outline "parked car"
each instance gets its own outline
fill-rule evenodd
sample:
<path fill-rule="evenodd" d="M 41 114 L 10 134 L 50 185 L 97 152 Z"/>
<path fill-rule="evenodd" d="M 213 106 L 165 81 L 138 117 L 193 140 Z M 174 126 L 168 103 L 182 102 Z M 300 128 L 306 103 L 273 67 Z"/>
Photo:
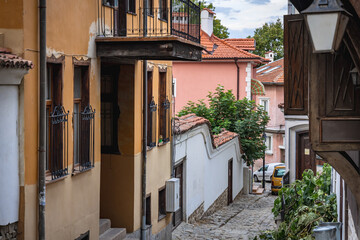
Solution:
<path fill-rule="evenodd" d="M 271 182 L 271 188 L 272 194 L 276 194 L 282 188 L 282 184 L 283 176 L 285 175 L 286 171 L 285 166 L 283 166 L 279 165 L 281 166 L 276 166 L 274 169 L 273 176 Z"/>
<path fill-rule="evenodd" d="M 275 167 L 278 166 L 285 166 L 285 164 L 281 163 L 270 163 L 265 165 L 265 181 L 271 181 L 271 178 Z M 255 181 L 258 182 L 258 181 L 262 181 L 263 177 L 263 167 L 260 168 L 260 169 L 254 172 L 253 176 Z"/>

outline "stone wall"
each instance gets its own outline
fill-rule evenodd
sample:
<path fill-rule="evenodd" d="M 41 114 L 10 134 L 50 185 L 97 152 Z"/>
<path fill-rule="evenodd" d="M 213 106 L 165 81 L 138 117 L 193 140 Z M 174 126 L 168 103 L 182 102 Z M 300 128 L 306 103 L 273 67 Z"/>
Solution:
<path fill-rule="evenodd" d="M 204 214 L 204 201 L 189 217 L 188 219 L 188 223 L 192 224 L 196 222 L 201 219 Z"/>
<path fill-rule="evenodd" d="M 226 188 L 225 190 L 214 202 L 207 210 L 204 214 L 203 216 L 205 217 L 206 216 L 212 215 L 212 214 L 221 208 L 225 206 L 227 206 L 228 200 L 228 189 Z"/>
<path fill-rule="evenodd" d="M 6 226 L 0 226 L 0 240 L 16 240 L 17 238 L 17 223 L 13 223 Z"/>

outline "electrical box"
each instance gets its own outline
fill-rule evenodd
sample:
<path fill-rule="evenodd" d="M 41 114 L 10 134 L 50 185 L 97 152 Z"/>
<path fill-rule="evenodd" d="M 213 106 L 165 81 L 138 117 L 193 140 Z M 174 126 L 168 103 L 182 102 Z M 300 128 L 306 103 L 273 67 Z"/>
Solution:
<path fill-rule="evenodd" d="M 166 211 L 169 212 L 176 212 L 180 207 L 180 179 L 176 178 L 173 178 L 166 181 Z"/>

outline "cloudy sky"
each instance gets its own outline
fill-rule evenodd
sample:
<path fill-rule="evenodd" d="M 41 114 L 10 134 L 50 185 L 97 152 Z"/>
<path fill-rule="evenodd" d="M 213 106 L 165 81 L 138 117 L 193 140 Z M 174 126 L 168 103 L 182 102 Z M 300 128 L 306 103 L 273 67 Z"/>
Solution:
<path fill-rule="evenodd" d="M 283 15 L 287 13 L 287 0 L 206 0 L 207 3 L 213 3 L 216 9 L 215 11 L 217 16 L 222 22 L 222 24 L 229 28 L 230 37 L 234 38 L 239 37 L 246 37 L 253 34 L 254 30 L 262 25 L 267 22 L 274 22 L 278 18 L 282 19 Z"/>

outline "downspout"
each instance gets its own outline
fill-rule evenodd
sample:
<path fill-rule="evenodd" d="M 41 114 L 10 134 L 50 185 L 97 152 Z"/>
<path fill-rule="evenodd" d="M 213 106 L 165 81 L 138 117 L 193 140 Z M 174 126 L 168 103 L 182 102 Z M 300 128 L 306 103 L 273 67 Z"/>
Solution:
<path fill-rule="evenodd" d="M 46 0 L 39 0 L 39 42 L 40 40 L 39 47 L 40 57 L 39 61 L 40 63 L 39 67 L 40 75 L 40 83 L 39 116 L 39 142 L 38 155 L 39 159 L 38 166 L 38 193 L 39 211 L 38 228 L 39 240 L 45 240 L 45 198 L 46 190 L 45 179 L 46 163 L 45 165 L 46 157 L 46 102 L 45 98 L 46 82 Z"/>
<path fill-rule="evenodd" d="M 143 154 L 142 171 L 142 206 L 141 229 L 141 240 L 146 240 L 146 174 L 147 152 L 147 136 L 148 114 L 148 90 L 147 67 L 147 60 L 143 60 L 143 145 L 142 150 Z M 143 0 L 143 36 L 146 37 L 147 35 L 147 10 L 146 8 L 147 4 L 147 0 Z"/>
<path fill-rule="evenodd" d="M 237 68 L 237 100 L 241 99 L 240 98 L 240 68 L 238 64 L 238 58 L 235 58 L 235 64 Z"/>

